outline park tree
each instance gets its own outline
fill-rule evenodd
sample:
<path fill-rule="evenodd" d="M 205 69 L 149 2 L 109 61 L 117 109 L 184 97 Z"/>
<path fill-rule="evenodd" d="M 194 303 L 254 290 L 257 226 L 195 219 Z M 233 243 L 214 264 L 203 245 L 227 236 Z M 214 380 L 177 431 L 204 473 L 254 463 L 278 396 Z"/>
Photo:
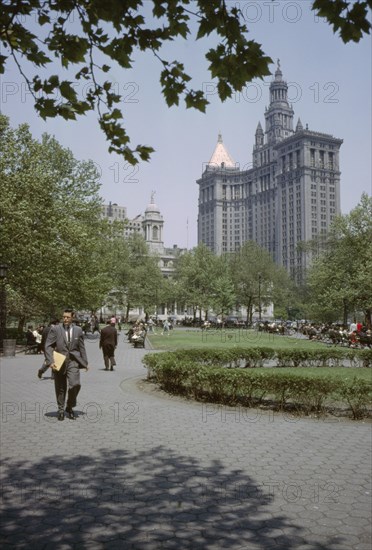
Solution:
<path fill-rule="evenodd" d="M 217 273 L 212 282 L 211 297 L 211 306 L 216 315 L 221 317 L 222 321 L 237 306 L 235 290 L 231 274 L 229 262 L 225 256 L 216 257 L 216 263 Z"/>
<path fill-rule="evenodd" d="M 295 286 L 291 281 L 286 271 L 281 267 L 276 265 L 268 251 L 262 248 L 253 241 L 246 241 L 241 248 L 230 256 L 231 271 L 235 290 L 237 303 L 243 306 L 247 309 L 247 323 L 252 323 L 252 316 L 254 312 L 262 313 L 262 308 L 274 302 L 276 310 L 288 310 L 289 303 L 293 307 L 295 300 Z"/>
<path fill-rule="evenodd" d="M 12 130 L 7 118 L 0 115 L 0 167 L 1 189 L 0 232 L 2 248 L 2 260 L 11 266 L 8 273 L 8 298 L 10 310 L 22 320 L 32 315 L 55 315 L 61 307 L 69 305 L 77 309 L 84 308 L 95 309 L 110 284 L 107 278 L 105 257 L 110 233 L 108 225 L 101 217 L 101 200 L 98 194 L 99 185 L 97 172 L 92 162 L 77 161 L 69 150 L 62 147 L 54 138 L 45 134 L 40 142 L 33 138 L 26 124 Z"/>
<path fill-rule="evenodd" d="M 195 269 L 194 266 L 194 250 L 190 250 L 181 256 L 176 266 L 174 276 L 174 280 L 177 286 L 177 292 L 178 300 L 187 306 L 192 307 L 194 319 L 195 319 L 197 307 L 197 299 L 193 290 L 192 280 Z"/>
<path fill-rule="evenodd" d="M 122 239 L 116 242 L 111 267 L 112 276 L 114 284 L 115 292 L 125 296 L 126 312 L 126 319 L 128 319 L 130 309 L 139 306 L 143 307 L 146 317 L 153 313 L 153 308 L 157 301 L 163 279 L 156 255 L 151 254 L 143 237 L 137 234 L 132 234 L 126 239 Z"/>
<path fill-rule="evenodd" d="M 273 263 L 269 253 L 258 245 L 253 241 L 246 241 L 241 248 L 230 256 L 231 271 L 234 284 L 237 302 L 247 310 L 247 316 L 246 323 L 252 323 L 252 316 L 254 311 L 262 311 L 262 307 L 269 304 L 272 300 L 271 293 L 271 289 L 273 269 Z"/>
<path fill-rule="evenodd" d="M 334 221 L 322 252 L 314 262 L 309 272 L 308 277 L 309 296 L 308 303 L 310 314 L 315 319 L 334 321 L 342 318 L 344 325 L 348 320 L 348 315 L 363 312 L 365 323 L 371 328 L 372 303 L 372 199 L 367 194 L 363 194 L 359 203 L 349 214 L 338 216 Z"/>
<path fill-rule="evenodd" d="M 182 292 L 178 283 L 173 277 L 164 277 L 162 283 L 158 288 L 157 295 L 156 306 L 163 305 L 167 308 L 167 311 L 171 314 L 177 303 L 177 309 L 184 305 L 182 301 Z"/>
<path fill-rule="evenodd" d="M 304 301 L 303 296 L 304 291 L 301 285 L 296 284 L 294 280 L 289 275 L 287 271 L 284 267 L 275 264 L 273 267 L 273 283 L 271 289 L 271 294 L 274 307 L 274 314 L 276 318 L 279 318 L 292 320 L 306 317 L 303 302 Z"/>
<path fill-rule="evenodd" d="M 175 273 L 175 278 L 178 282 L 180 293 L 180 300 L 184 303 L 192 307 L 194 314 L 194 321 L 196 318 L 196 313 L 198 309 L 201 315 L 202 310 L 207 312 L 213 301 L 214 291 L 214 282 L 220 274 L 218 261 L 216 256 L 208 249 L 204 243 L 200 243 L 198 246 L 181 256 L 178 261 Z"/>
<path fill-rule="evenodd" d="M 178 105 L 182 98 L 187 108 L 195 108 L 204 112 L 208 103 L 203 91 L 191 88 L 189 75 L 182 60 L 165 59 L 163 46 L 175 40 L 202 40 L 212 36 L 216 44 L 203 52 L 212 78 L 216 79 L 218 94 L 222 102 L 255 78 L 262 78 L 270 74 L 269 65 L 273 62 L 264 52 L 260 44 L 248 37 L 248 29 L 238 3 L 219 0 L 108 0 L 28 0 L 19 1 L 3 0 L 0 10 L 0 38 L 3 48 L 0 57 L 0 72 L 4 72 L 9 59 L 13 60 L 32 94 L 37 112 L 44 118 L 60 116 L 70 121 L 93 110 L 97 115 L 99 124 L 109 143 L 109 150 L 122 155 L 131 164 L 148 159 L 153 149 L 146 145 L 132 146 L 123 122 L 123 113 L 119 106 L 122 99 L 107 76 L 113 63 L 124 70 L 132 67 L 136 52 L 150 52 L 160 67 L 160 81 L 167 106 Z M 372 6 L 372 0 L 313 0 L 311 7 L 319 16 L 326 19 L 344 42 L 357 41 L 370 32 L 369 10 Z M 89 93 L 83 98 L 77 93 L 75 83 L 91 83 Z M 58 60 L 62 67 L 56 72 L 52 60 Z"/>

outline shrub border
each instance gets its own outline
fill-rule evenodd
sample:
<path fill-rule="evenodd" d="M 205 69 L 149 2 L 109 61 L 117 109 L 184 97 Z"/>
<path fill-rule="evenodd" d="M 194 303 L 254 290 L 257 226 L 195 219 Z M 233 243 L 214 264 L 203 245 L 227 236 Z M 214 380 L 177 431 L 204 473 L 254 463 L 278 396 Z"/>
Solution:
<path fill-rule="evenodd" d="M 355 377 L 349 380 L 340 380 L 317 375 L 316 371 L 309 377 L 297 374 L 296 367 L 327 367 L 342 366 L 341 362 L 345 360 L 371 367 L 372 350 L 274 350 L 270 348 L 260 348 L 238 349 L 233 350 L 197 349 L 147 354 L 143 359 L 143 363 L 148 370 L 148 379 L 156 382 L 167 392 L 191 397 L 195 399 L 230 405 L 263 406 L 281 410 L 290 410 L 300 414 L 308 415 L 312 413 L 323 415 L 341 409 L 354 420 L 371 416 L 372 383 Z M 268 368 L 263 371 L 254 369 L 263 366 L 269 361 L 277 363 L 277 368 Z M 293 373 L 283 372 L 280 367 L 293 367 Z"/>

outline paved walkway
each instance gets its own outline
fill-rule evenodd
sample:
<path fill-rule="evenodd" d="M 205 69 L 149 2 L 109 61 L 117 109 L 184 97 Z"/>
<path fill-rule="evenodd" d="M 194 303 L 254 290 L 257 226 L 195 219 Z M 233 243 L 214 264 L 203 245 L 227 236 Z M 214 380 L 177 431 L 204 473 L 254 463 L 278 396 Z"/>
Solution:
<path fill-rule="evenodd" d="M 135 549 L 272 550 L 371 550 L 371 424 L 337 419 L 296 419 L 276 413 L 206 405 L 167 396 L 145 382 L 146 372 L 140 360 L 148 350 L 132 349 L 122 337 L 117 352 L 118 366 L 114 372 L 104 372 L 98 341 L 86 341 L 91 370 L 83 375 L 77 410 L 79 417 L 76 421 L 57 422 L 54 388 L 48 373 L 42 381 L 36 375 L 42 356 L 24 356 L 2 358 L 0 372 L 2 407 L 1 432 L 1 500 L 2 510 L 1 541 L 3 549 Z"/>

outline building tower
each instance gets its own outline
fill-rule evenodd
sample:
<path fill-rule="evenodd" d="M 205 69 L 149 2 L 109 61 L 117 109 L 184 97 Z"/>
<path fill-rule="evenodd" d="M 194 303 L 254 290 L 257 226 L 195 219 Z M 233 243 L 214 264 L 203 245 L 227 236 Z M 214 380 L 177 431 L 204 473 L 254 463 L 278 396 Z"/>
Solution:
<path fill-rule="evenodd" d="M 216 147 L 209 161 L 206 165 L 202 180 L 200 180 L 199 203 L 198 228 L 199 242 L 204 242 L 211 250 L 217 254 L 221 254 L 224 250 L 222 242 L 225 246 L 225 231 L 226 213 L 225 209 L 226 193 L 227 187 L 226 182 L 239 173 L 239 169 L 228 152 L 223 142 L 221 133 L 219 133 Z"/>
<path fill-rule="evenodd" d="M 164 250 L 163 235 L 164 220 L 157 205 L 155 204 L 154 199 L 155 192 L 151 192 L 151 200 L 146 209 L 144 214 L 142 223 L 144 238 L 149 247 L 150 251 L 154 253 L 162 254 Z"/>
<path fill-rule="evenodd" d="M 287 94 L 288 88 L 287 84 L 283 79 L 279 60 L 274 80 L 270 83 L 270 103 L 269 108 L 265 110 L 266 133 L 268 145 L 274 145 L 293 134 L 293 117 L 294 113 L 292 108 L 288 103 Z"/>
<path fill-rule="evenodd" d="M 265 134 L 259 121 L 256 129 L 251 168 L 242 172 L 232 160 L 223 143 L 220 135 L 214 152 L 201 177 L 197 182 L 199 187 L 198 224 L 198 242 L 203 242 L 217 254 L 232 252 L 239 249 L 247 240 L 252 240 L 269 251 L 274 261 L 279 265 L 285 267 L 294 280 L 301 283 L 312 260 L 311 254 L 300 249 L 299 243 L 319 237 L 327 232 L 334 217 L 340 213 L 340 186 L 339 151 L 342 140 L 329 135 L 304 128 L 299 118 L 294 131 L 293 126 L 294 113 L 287 97 L 288 85 L 284 82 L 279 60 L 275 74 L 270 86 L 270 105 L 265 111 Z"/>

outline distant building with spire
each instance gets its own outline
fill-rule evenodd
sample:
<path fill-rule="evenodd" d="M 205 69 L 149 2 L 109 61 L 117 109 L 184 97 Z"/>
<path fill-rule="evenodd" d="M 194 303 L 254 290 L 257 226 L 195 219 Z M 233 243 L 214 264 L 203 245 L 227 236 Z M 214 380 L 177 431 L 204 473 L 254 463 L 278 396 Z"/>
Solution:
<path fill-rule="evenodd" d="M 219 132 L 217 144 L 210 160 L 208 166 L 213 169 L 214 167 L 235 168 L 236 165 L 223 143 L 222 136 Z"/>
<path fill-rule="evenodd" d="M 125 222 L 124 231 L 124 237 L 127 238 L 134 233 L 142 235 L 149 249 L 149 252 L 157 256 L 160 268 L 164 277 L 170 277 L 174 271 L 177 258 L 186 251 L 175 245 L 171 248 L 165 247 L 163 241 L 164 219 L 154 199 L 155 194 L 154 190 L 151 194 L 151 199 L 144 212 L 131 219 L 127 218 L 127 211 L 126 207 L 120 206 L 115 203 L 110 203 L 102 207 L 103 216 L 111 222 L 116 220 Z"/>
<path fill-rule="evenodd" d="M 216 148 L 197 183 L 199 187 L 198 226 L 198 243 L 202 242 L 218 255 L 238 250 L 246 241 L 252 240 L 269 251 L 274 261 L 285 268 L 297 282 L 302 281 L 306 270 L 312 261 L 312 254 L 300 248 L 298 244 L 326 234 L 334 217 L 340 213 L 340 185 L 339 152 L 343 140 L 324 133 L 305 129 L 299 118 L 294 131 L 293 126 L 294 111 L 287 98 L 288 84 L 284 81 L 279 61 L 274 78 L 270 85 L 270 105 L 265 110 L 265 132 L 259 122 L 256 128 L 252 159 L 252 168 L 242 171 L 229 154 L 219 133 Z"/>

